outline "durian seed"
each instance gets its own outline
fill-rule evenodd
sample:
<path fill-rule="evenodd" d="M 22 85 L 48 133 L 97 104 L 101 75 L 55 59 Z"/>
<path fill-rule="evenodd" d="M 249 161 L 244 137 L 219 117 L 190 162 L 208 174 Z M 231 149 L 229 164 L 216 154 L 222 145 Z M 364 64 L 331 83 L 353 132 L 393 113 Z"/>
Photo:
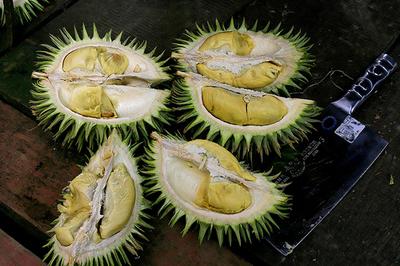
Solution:
<path fill-rule="evenodd" d="M 100 235 L 102 239 L 108 238 L 120 231 L 126 224 L 131 216 L 132 211 L 135 203 L 135 186 L 132 179 L 127 171 L 126 167 L 122 164 L 118 164 L 112 172 L 107 183 L 105 200 L 104 205 L 104 216 L 101 222 L 100 229 Z"/>
<path fill-rule="evenodd" d="M 279 74 L 282 70 L 282 66 L 276 63 L 270 62 L 264 62 L 242 70 L 240 73 L 236 74 L 226 70 L 214 68 L 210 68 L 205 64 L 197 64 L 197 71 L 201 74 L 207 77 L 217 81 L 237 87 L 253 89 L 258 89 L 262 88 L 271 84 L 278 78 Z"/>
<path fill-rule="evenodd" d="M 102 86 L 79 86 L 75 88 L 74 87 L 69 104 L 69 108 L 73 111 L 82 115 L 90 117 L 99 118 L 103 117 L 108 118 L 113 117 L 117 117 L 116 112 L 110 100 L 103 90 Z"/>
<path fill-rule="evenodd" d="M 247 34 L 240 33 L 237 31 L 233 31 L 229 32 L 224 32 L 215 34 L 207 38 L 204 42 L 200 47 L 199 50 L 203 52 L 210 50 L 224 49 L 228 48 L 228 51 L 230 51 L 237 55 L 243 56 L 250 54 L 254 47 L 254 43 L 251 37 Z"/>
<path fill-rule="evenodd" d="M 94 47 L 83 47 L 85 48 L 80 48 L 73 51 L 67 55 L 64 59 L 62 69 L 63 67 L 63 71 L 68 72 L 72 70 L 79 69 L 81 69 L 89 71 L 94 71 L 97 59 L 98 53 L 97 49 Z"/>
<path fill-rule="evenodd" d="M 99 56 L 98 56 L 100 64 L 102 68 L 102 72 L 107 75 L 116 74 L 123 74 L 126 70 L 128 67 L 129 63 L 128 58 L 124 55 L 117 52 L 111 52 L 106 51 L 99 53 Z"/>
<path fill-rule="evenodd" d="M 205 108 L 216 117 L 228 123 L 238 125 L 256 125 L 260 126 L 273 124 L 281 120 L 288 112 L 286 105 L 276 97 L 272 95 L 267 95 L 260 97 L 256 97 L 248 95 L 242 95 L 217 87 L 209 87 L 207 86 L 202 88 L 202 98 Z"/>

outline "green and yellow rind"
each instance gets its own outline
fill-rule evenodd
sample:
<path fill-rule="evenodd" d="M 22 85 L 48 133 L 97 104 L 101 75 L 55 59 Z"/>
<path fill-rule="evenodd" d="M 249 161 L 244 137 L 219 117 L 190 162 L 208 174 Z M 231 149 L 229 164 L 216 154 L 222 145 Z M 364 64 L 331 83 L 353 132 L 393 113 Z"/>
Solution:
<path fill-rule="evenodd" d="M 234 224 L 220 223 L 212 219 L 197 216 L 188 209 L 184 208 L 180 203 L 169 194 L 167 189 L 161 180 L 162 176 L 161 170 L 162 168 L 162 162 L 160 156 L 158 144 L 153 141 L 150 145 L 146 147 L 146 152 L 142 159 L 145 164 L 145 169 L 141 171 L 145 177 L 146 194 L 150 195 L 155 194 L 159 197 L 153 202 L 153 206 L 160 206 L 158 213 L 162 218 L 169 214 L 173 215 L 172 216 L 169 223 L 172 228 L 182 217 L 185 220 L 182 232 L 183 237 L 193 225 L 197 225 L 199 231 L 198 238 L 201 244 L 204 239 L 209 239 L 215 232 L 220 246 L 227 239 L 230 246 L 234 238 L 240 246 L 242 242 L 250 242 L 255 238 L 259 240 L 268 235 L 275 229 L 280 228 L 275 221 L 276 218 L 285 218 L 290 210 L 289 197 L 282 192 L 283 185 L 272 182 L 278 175 L 270 176 L 271 171 L 263 174 L 263 177 L 271 184 L 272 188 L 270 192 L 273 193 L 277 203 L 272 208 L 263 210 L 263 212 L 249 218 L 241 223 Z"/>
<path fill-rule="evenodd" d="M 79 264 L 83 266 L 102 265 L 130 265 L 130 261 L 127 254 L 130 253 L 136 256 L 138 255 L 138 251 L 142 250 L 142 241 L 149 241 L 143 232 L 154 228 L 147 222 L 154 217 L 152 217 L 146 213 L 150 208 L 151 204 L 143 195 L 144 193 L 142 183 L 143 183 L 143 179 L 139 173 L 137 173 L 138 182 L 141 187 L 142 194 L 140 198 L 138 220 L 130 227 L 130 233 L 125 235 L 123 239 L 119 239 L 118 243 L 113 243 L 113 245 L 106 248 L 96 254 L 86 261 Z M 63 257 L 59 255 L 55 247 L 56 237 L 54 234 L 44 247 L 50 249 L 43 259 L 49 266 L 53 265 L 58 266 L 68 265 L 68 262 L 64 261 Z M 129 148 L 130 159 L 133 164 L 137 166 L 136 159 L 132 157 L 136 150 L 137 146 L 131 146 L 130 143 L 129 138 L 125 138 L 121 143 Z M 53 233 L 59 222 L 58 218 L 51 223 L 55 225 L 48 233 Z"/>
<path fill-rule="evenodd" d="M 183 113 L 178 119 L 178 123 L 185 123 L 184 132 L 190 135 L 192 140 L 198 137 L 204 137 L 217 143 L 236 154 L 241 158 L 245 158 L 252 155 L 252 151 L 256 151 L 262 161 L 263 155 L 268 155 L 273 152 L 280 155 L 281 146 L 286 145 L 291 145 L 298 143 L 307 138 L 307 134 L 311 132 L 314 128 L 312 124 L 318 121 L 316 118 L 321 112 L 321 108 L 313 104 L 309 104 L 288 126 L 277 131 L 271 132 L 266 131 L 261 134 L 255 134 L 249 131 L 243 125 L 243 130 L 237 131 L 233 131 L 229 128 L 225 127 L 218 119 L 210 119 L 209 116 L 201 115 L 204 111 L 199 104 L 194 94 L 196 90 L 188 86 L 184 79 L 180 79 L 175 82 L 173 89 L 172 99 L 173 103 L 177 105 L 177 110 Z"/>
<path fill-rule="evenodd" d="M 247 31 L 260 32 L 267 35 L 273 35 L 285 39 L 302 55 L 297 62 L 296 69 L 291 77 L 279 84 L 270 85 L 263 88 L 262 90 L 266 92 L 272 92 L 276 94 L 283 94 L 288 96 L 291 88 L 298 90 L 302 89 L 299 85 L 299 83 L 304 83 L 308 80 L 307 76 L 310 75 L 310 69 L 314 64 L 315 59 L 309 52 L 312 46 L 309 42 L 311 39 L 299 31 L 296 33 L 293 27 L 288 31 L 285 32 L 281 27 L 280 23 L 274 28 L 271 27 L 269 21 L 264 28 L 259 28 L 257 22 L 251 27 L 247 26 L 244 19 L 240 25 L 236 25 L 235 21 L 231 18 L 229 26 L 222 25 L 217 19 L 214 26 L 209 23 L 205 26 L 196 25 L 197 29 L 197 32 L 193 32 L 186 30 L 185 34 L 186 39 L 178 39 L 176 45 L 175 51 L 178 53 L 183 53 L 183 50 L 194 46 L 200 38 L 206 38 L 219 32 L 228 31 L 236 31 L 245 32 Z M 179 70 L 187 72 L 189 69 L 184 59 L 178 59 L 178 65 L 176 66 Z"/>
<path fill-rule="evenodd" d="M 33 113 L 37 118 L 40 124 L 46 131 L 53 130 L 55 140 L 62 140 L 62 144 L 67 147 L 75 146 L 79 152 L 86 144 L 90 150 L 95 150 L 98 144 L 103 142 L 109 135 L 113 129 L 117 130 L 123 139 L 129 137 L 137 140 L 142 139 L 146 140 L 148 135 L 147 130 L 161 130 L 162 126 L 170 124 L 171 118 L 169 104 L 169 97 L 167 97 L 159 104 L 157 109 L 154 113 L 139 120 L 132 119 L 118 123 L 112 123 L 108 124 L 84 121 L 63 111 L 58 105 L 56 105 L 51 93 L 51 89 L 43 85 L 39 80 L 33 83 L 31 107 Z M 121 42 L 122 33 L 118 35 L 114 40 L 111 36 L 111 31 L 105 34 L 103 38 L 99 37 L 96 27 L 93 24 L 93 34 L 90 38 L 84 25 L 81 37 L 75 28 L 73 38 L 66 29 L 61 30 L 62 39 L 51 35 L 50 37 L 55 46 L 43 45 L 47 50 L 40 51 L 38 57 L 39 61 L 37 62 L 38 70 L 44 72 L 53 67 L 53 63 L 59 54 L 65 49 L 77 42 L 83 42 L 104 41 L 121 43 L 123 45 L 129 47 L 136 52 L 151 58 L 161 73 L 164 73 L 163 79 L 169 79 L 169 75 L 163 72 L 169 68 L 163 64 L 167 61 L 160 61 L 162 54 L 154 57 L 155 49 L 148 53 L 145 52 L 146 42 L 140 44 L 133 40 L 126 40 Z"/>

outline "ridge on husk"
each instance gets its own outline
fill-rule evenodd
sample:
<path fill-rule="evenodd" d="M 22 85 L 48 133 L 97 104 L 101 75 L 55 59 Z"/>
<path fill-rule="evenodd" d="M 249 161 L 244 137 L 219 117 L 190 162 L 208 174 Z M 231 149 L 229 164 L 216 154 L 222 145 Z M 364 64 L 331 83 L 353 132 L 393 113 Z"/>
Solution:
<path fill-rule="evenodd" d="M 284 185 L 272 182 L 278 175 L 271 175 L 271 171 L 264 173 L 255 173 L 247 170 L 224 148 L 210 141 L 197 139 L 187 142 L 175 137 L 162 137 L 156 133 L 151 134 L 155 140 L 148 146 L 143 160 L 146 166 L 144 171 L 147 189 L 146 193 L 150 195 L 157 194 L 157 200 L 152 204 L 159 207 L 159 215 L 163 217 L 171 213 L 170 225 L 174 226 L 181 218 L 185 221 L 182 235 L 186 234 L 193 224 L 199 228 L 199 242 L 210 238 L 214 231 L 221 246 L 226 238 L 230 246 L 235 238 L 239 245 L 243 242 L 251 242 L 254 237 L 259 240 L 279 226 L 274 219 L 286 217 L 289 207 L 288 198 L 281 190 Z"/>
<path fill-rule="evenodd" d="M 274 82 L 258 89 L 268 92 L 279 93 L 289 95 L 289 90 L 293 89 L 302 90 L 298 83 L 303 83 L 307 81 L 307 75 L 310 75 L 310 68 L 313 66 L 314 58 L 309 52 L 312 45 L 309 44 L 309 38 L 299 30 L 296 32 L 293 26 L 287 31 L 283 30 L 280 23 L 275 27 L 271 27 L 269 21 L 264 28 L 259 27 L 257 22 L 251 27 L 247 26 L 244 18 L 240 25 L 235 23 L 232 18 L 228 26 L 221 24 L 217 19 L 214 26 L 207 22 L 207 26 L 200 26 L 196 24 L 197 32 L 193 32 L 186 30 L 185 34 L 186 39 L 178 39 L 176 45 L 175 52 L 171 56 L 178 59 L 178 63 L 177 68 L 183 71 L 196 72 L 192 63 L 197 62 L 197 64 L 203 60 L 207 60 L 202 57 L 203 54 L 213 56 L 213 52 L 208 54 L 203 51 L 199 52 L 198 48 L 208 38 L 217 34 L 233 32 L 238 32 L 239 35 L 248 34 L 252 34 L 256 36 L 268 38 L 270 42 L 280 43 L 285 46 L 284 50 L 278 50 L 270 48 L 271 52 L 278 54 L 277 61 L 281 63 L 285 66 L 285 61 L 290 61 L 293 69 L 286 79 L 278 82 Z M 246 57 L 246 54 L 238 53 L 239 61 Z M 189 54 L 189 57 L 185 54 L 190 52 L 193 49 L 197 51 Z M 265 58 L 272 61 L 274 57 L 267 57 Z M 294 56 L 290 53 L 289 49 L 293 50 Z M 190 59 L 191 55 L 195 59 Z M 285 60 L 285 55 L 288 58 Z M 244 40 L 239 38 L 242 42 Z M 191 60 L 195 62 L 190 63 Z"/>
<path fill-rule="evenodd" d="M 104 141 L 113 129 L 117 129 L 124 139 L 129 136 L 135 139 L 146 138 L 148 130 L 161 130 L 162 124 L 169 124 L 170 117 L 168 105 L 169 90 L 154 89 L 149 87 L 169 79 L 165 62 L 160 60 L 162 55 L 155 56 L 155 48 L 150 52 L 146 52 L 146 42 L 139 43 L 136 39 L 128 39 L 122 40 L 122 32 L 114 39 L 110 30 L 101 38 L 94 24 L 92 36 L 89 35 L 84 24 L 80 35 L 74 27 L 74 37 L 65 28 L 60 31 L 62 38 L 50 35 L 54 46 L 44 44 L 45 50 L 39 52 L 37 65 L 39 72 L 34 72 L 32 76 L 40 80 L 33 82 L 31 109 L 45 130 L 53 130 L 55 139 L 61 139 L 64 146 L 76 146 L 79 151 L 86 143 L 91 150 Z"/>
<path fill-rule="evenodd" d="M 143 190 L 141 185 L 142 179 L 138 172 L 135 159 L 131 155 L 135 148 L 130 146 L 126 140 L 122 141 L 115 130 L 107 140 L 92 157 L 87 165 L 82 169 L 82 173 L 73 179 L 67 187 L 62 190 L 63 200 L 58 206 L 61 215 L 54 221 L 54 226 L 50 232 L 54 234 L 46 245 L 50 249 L 44 259 L 50 265 L 125 265 L 130 263 L 127 252 L 137 256 L 138 251 L 142 250 L 141 241 L 148 240 L 144 234 L 144 230 L 153 228 L 146 221 L 151 218 L 145 211 L 151 206 L 143 196 Z"/>

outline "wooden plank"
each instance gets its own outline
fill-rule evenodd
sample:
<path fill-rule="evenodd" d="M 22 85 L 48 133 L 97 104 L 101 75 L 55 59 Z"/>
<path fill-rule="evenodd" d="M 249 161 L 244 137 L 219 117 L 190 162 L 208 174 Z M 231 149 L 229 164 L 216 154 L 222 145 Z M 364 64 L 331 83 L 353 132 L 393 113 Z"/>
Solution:
<path fill-rule="evenodd" d="M 60 192 L 80 171 L 76 164 L 74 156 L 56 148 L 51 142 L 51 138 L 48 134 L 44 134 L 36 125 L 36 123 L 10 106 L 0 101 L 0 159 L 2 163 L 0 167 L 0 213 L 5 215 L 18 222 L 19 227 L 28 227 L 23 229 L 27 231 L 38 231 L 44 234 L 51 228 L 51 222 L 57 217 L 56 202 L 60 197 Z M 145 251 L 140 254 L 140 258 L 131 258 L 144 265 L 204 265 L 249 265 L 227 248 L 219 248 L 216 240 L 207 242 L 200 246 L 197 240 L 197 232 L 191 230 L 185 238 L 181 238 L 179 226 L 170 228 L 166 219 L 160 220 L 156 219 L 152 223 L 156 229 L 152 232 L 146 233 L 151 241 L 145 244 Z M 36 244 L 39 248 L 44 244 L 42 236 L 37 236 Z M 39 250 L 38 253 L 44 253 L 44 250 Z"/>
<path fill-rule="evenodd" d="M 0 265 L 11 266 L 27 265 L 34 266 L 44 265 L 38 257 L 22 246 L 10 236 L 0 229 Z"/>

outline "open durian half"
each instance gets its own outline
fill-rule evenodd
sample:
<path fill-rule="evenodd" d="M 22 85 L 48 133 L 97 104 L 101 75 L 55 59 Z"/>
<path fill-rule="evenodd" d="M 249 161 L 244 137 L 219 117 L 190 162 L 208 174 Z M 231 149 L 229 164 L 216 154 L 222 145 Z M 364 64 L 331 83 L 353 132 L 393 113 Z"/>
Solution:
<path fill-rule="evenodd" d="M 253 237 L 260 239 L 267 233 L 271 232 L 277 225 L 274 220 L 277 217 L 285 217 L 288 209 L 287 197 L 281 190 L 279 185 L 272 182 L 275 176 L 269 176 L 270 173 L 253 173 L 242 167 L 234 156 L 225 149 L 217 144 L 210 141 L 197 139 L 187 142 L 180 140 L 160 137 L 156 132 L 151 134 L 155 140 L 147 152 L 144 160 L 148 167 L 146 173 L 147 177 L 148 193 L 159 193 L 158 199 L 153 204 L 162 204 L 159 213 L 163 216 L 170 212 L 174 213 L 169 223 L 173 226 L 180 218 L 184 217 L 186 222 L 182 234 L 186 234 L 191 226 L 196 223 L 200 226 L 199 231 L 199 238 L 200 242 L 209 237 L 215 230 L 220 246 L 227 237 L 228 243 L 232 244 L 232 238 L 236 238 L 239 244 L 243 242 L 250 242 Z"/>
<path fill-rule="evenodd" d="M 93 34 L 90 38 L 84 26 L 81 37 L 75 29 L 75 37 L 71 36 L 65 29 L 61 31 L 62 39 L 50 36 L 55 46 L 43 45 L 48 51 L 42 51 L 39 56 L 39 72 L 35 72 L 31 75 L 39 80 L 32 91 L 33 98 L 32 109 L 40 122 L 46 129 L 55 129 L 55 138 L 63 138 L 63 144 L 74 145 L 80 150 L 86 141 L 92 149 L 97 143 L 102 143 L 113 128 L 117 128 L 125 137 L 131 134 L 137 138 L 147 136 L 146 125 L 153 129 L 158 129 L 162 123 L 168 123 L 168 109 L 166 105 L 170 91 L 151 88 L 152 86 L 170 78 L 164 71 L 163 62 L 158 62 L 161 56 L 153 57 L 154 51 L 145 54 L 145 44 L 137 44 L 134 40 L 121 42 L 121 33 L 113 40 L 109 31 L 104 37 L 100 38 L 94 25 Z"/>
<path fill-rule="evenodd" d="M 320 110 L 311 99 L 287 98 L 263 92 L 229 86 L 204 77 L 198 74 L 179 72 L 179 74 L 186 77 L 176 82 L 173 93 L 174 103 L 178 105 L 180 110 L 184 112 L 178 121 L 187 124 L 185 132 L 190 131 L 194 138 L 205 132 L 207 138 L 217 142 L 231 151 L 236 153 L 242 158 L 248 155 L 252 156 L 252 151 L 256 151 L 261 159 L 272 151 L 280 155 L 281 145 L 292 145 L 302 140 L 313 127 L 311 123 L 316 122 L 315 117 L 319 114 Z"/>
<path fill-rule="evenodd" d="M 288 95 L 288 87 L 299 88 L 297 82 L 306 80 L 305 73 L 309 73 L 313 60 L 308 51 L 311 46 L 308 45 L 309 38 L 299 32 L 295 34 L 292 29 L 285 34 L 278 24 L 275 29 L 269 29 L 269 23 L 263 30 L 257 30 L 257 22 L 251 29 L 247 28 L 244 21 L 238 29 L 232 19 L 229 27 L 225 27 L 217 21 L 214 29 L 209 23 L 207 29 L 198 27 L 198 33 L 186 32 L 187 40 L 179 40 L 177 52 L 171 55 L 178 59 L 180 68 L 186 71 L 198 73 L 206 77 L 232 86 L 249 89 L 276 92 L 280 91 Z"/>
<path fill-rule="evenodd" d="M 88 165 L 82 169 L 82 173 L 75 177 L 63 191 L 63 203 L 58 205 L 60 215 L 55 226 L 51 231 L 55 233 L 47 245 L 50 249 L 45 259 L 51 265 L 120 265 L 129 263 L 126 251 L 136 255 L 141 248 L 140 240 L 147 240 L 143 233 L 144 229 L 152 227 L 146 221 L 149 217 L 144 211 L 150 204 L 144 199 L 141 185 L 142 179 L 138 173 L 135 160 L 132 156 L 129 146 L 126 142 L 121 141 L 115 130 L 89 161 Z"/>
<path fill-rule="evenodd" d="M 20 24 L 24 24 L 27 22 L 31 21 L 33 18 L 37 16 L 36 13 L 41 11 L 43 10 L 43 6 L 40 1 L 36 0 L 13 0 L 14 10 Z M 4 4 L 3 0 L 0 0 L 0 25 L 3 25 L 5 23 L 4 8 Z M 44 2 L 48 2 L 45 0 L 41 1 Z"/>

